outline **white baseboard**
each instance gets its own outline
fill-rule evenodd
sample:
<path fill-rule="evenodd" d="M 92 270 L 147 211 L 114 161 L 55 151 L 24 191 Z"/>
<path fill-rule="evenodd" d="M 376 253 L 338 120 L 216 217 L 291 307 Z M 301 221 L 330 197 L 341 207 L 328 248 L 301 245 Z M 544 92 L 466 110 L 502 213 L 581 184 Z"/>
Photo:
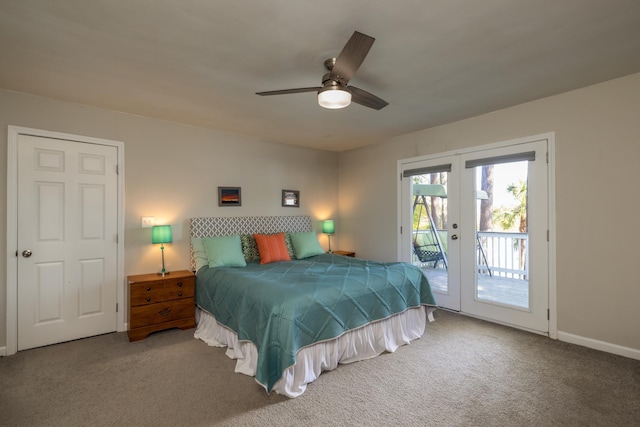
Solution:
<path fill-rule="evenodd" d="M 622 346 L 589 338 L 584 337 L 572 334 L 566 332 L 558 331 L 558 340 L 594 349 L 622 356 L 638 360 L 640 360 L 640 350 Z"/>
<path fill-rule="evenodd" d="M 6 346 L 2 346 L 4 347 L 0 347 L 0 356 L 7 356 L 7 350 Z"/>

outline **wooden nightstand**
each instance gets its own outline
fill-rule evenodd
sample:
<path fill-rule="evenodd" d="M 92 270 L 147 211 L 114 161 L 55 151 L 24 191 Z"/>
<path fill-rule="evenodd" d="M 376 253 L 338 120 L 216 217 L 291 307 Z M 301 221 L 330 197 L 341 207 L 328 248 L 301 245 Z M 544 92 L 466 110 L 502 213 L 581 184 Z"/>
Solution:
<path fill-rule="evenodd" d="M 338 251 L 333 251 L 334 254 L 339 255 L 351 257 L 355 257 L 355 252 L 350 251 L 346 251 L 336 250 Z"/>
<path fill-rule="evenodd" d="M 187 329 L 195 327 L 195 276 L 191 271 L 173 271 L 164 277 L 154 274 L 148 274 L 128 276 L 129 288 L 129 329 L 128 334 L 130 342 L 146 338 L 150 333 L 166 329 L 175 328 Z"/>

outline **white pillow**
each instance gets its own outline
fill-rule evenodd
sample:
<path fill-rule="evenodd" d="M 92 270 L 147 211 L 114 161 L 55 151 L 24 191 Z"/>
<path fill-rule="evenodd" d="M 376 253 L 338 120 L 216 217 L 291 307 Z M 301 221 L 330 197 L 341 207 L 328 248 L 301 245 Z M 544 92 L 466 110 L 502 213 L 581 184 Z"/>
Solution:
<path fill-rule="evenodd" d="M 192 245 L 194 261 L 196 266 L 196 272 L 203 266 L 208 265 L 209 262 L 208 259 L 202 238 L 198 238 L 192 237 L 191 240 L 191 245 Z"/>

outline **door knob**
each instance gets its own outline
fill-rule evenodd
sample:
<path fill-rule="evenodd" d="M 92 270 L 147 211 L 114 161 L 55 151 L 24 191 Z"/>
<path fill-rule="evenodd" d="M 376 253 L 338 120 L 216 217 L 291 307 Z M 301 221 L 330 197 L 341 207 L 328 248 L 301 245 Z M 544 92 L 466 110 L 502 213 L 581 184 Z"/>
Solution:
<path fill-rule="evenodd" d="M 457 240 L 458 238 L 459 237 L 455 234 L 451 236 L 452 241 L 453 240 Z"/>
<path fill-rule="evenodd" d="M 22 252 L 22 256 L 26 258 L 30 257 L 32 255 L 32 251 L 30 250 L 25 250 Z"/>

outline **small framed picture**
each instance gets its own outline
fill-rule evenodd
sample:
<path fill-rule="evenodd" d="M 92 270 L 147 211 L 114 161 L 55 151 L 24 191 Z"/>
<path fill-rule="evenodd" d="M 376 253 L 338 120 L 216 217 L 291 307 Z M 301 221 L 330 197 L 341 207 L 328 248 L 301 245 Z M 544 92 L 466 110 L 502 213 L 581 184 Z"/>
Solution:
<path fill-rule="evenodd" d="M 282 189 L 282 207 L 299 207 L 300 199 L 300 192 L 295 190 L 286 190 Z"/>
<path fill-rule="evenodd" d="M 218 187 L 218 206 L 241 206 L 241 187 Z"/>

